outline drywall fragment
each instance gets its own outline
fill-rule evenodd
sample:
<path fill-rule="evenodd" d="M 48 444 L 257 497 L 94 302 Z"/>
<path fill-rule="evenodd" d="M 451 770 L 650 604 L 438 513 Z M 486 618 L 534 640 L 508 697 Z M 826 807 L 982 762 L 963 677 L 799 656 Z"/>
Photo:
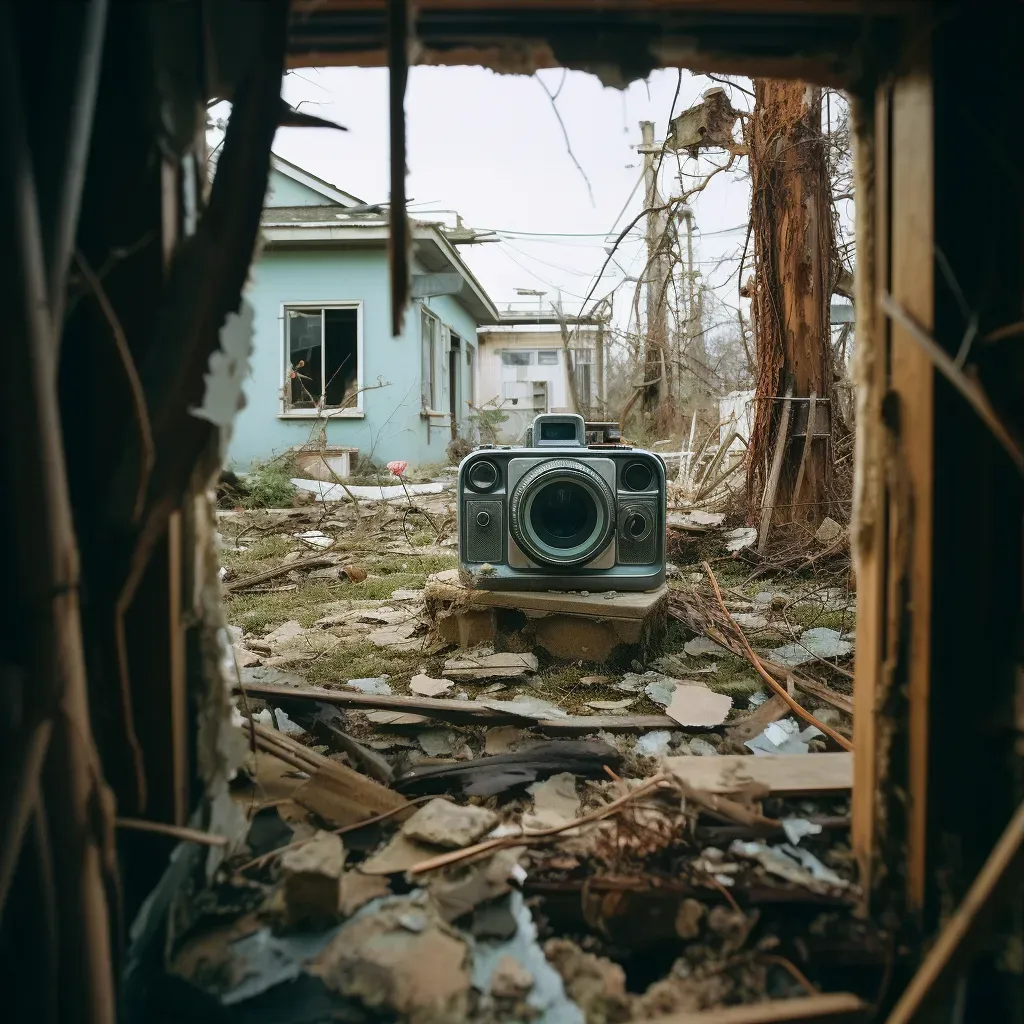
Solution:
<path fill-rule="evenodd" d="M 589 702 L 585 705 L 593 710 L 611 712 L 622 711 L 635 704 L 637 698 L 633 697 L 620 700 L 610 701 L 595 701 Z"/>
<path fill-rule="evenodd" d="M 727 655 L 731 653 L 725 648 L 704 636 L 700 636 L 684 644 L 684 651 L 688 656 Z"/>
<path fill-rule="evenodd" d="M 647 733 L 638 738 L 635 747 L 636 755 L 643 756 L 660 757 L 668 754 L 672 735 L 668 730 L 659 730 Z"/>
<path fill-rule="evenodd" d="M 729 531 L 724 535 L 726 543 L 726 549 L 731 553 L 735 553 L 753 546 L 757 540 L 757 529 L 752 527 L 741 527 L 736 529 Z"/>
<path fill-rule="evenodd" d="M 447 660 L 444 665 L 444 678 L 471 681 L 501 679 L 516 679 L 538 671 L 538 661 L 535 654 L 497 653 Z"/>
<path fill-rule="evenodd" d="M 436 679 L 423 674 L 418 674 L 410 680 L 410 690 L 416 694 L 428 697 L 437 697 L 451 690 L 454 686 L 454 681 L 447 679 Z"/>
<path fill-rule="evenodd" d="M 799 642 L 783 646 L 770 652 L 772 661 L 794 667 L 813 661 L 818 658 L 827 659 L 844 657 L 853 651 L 853 643 L 848 639 L 844 639 L 838 631 L 825 627 L 817 627 L 803 632 Z"/>
<path fill-rule="evenodd" d="M 346 684 L 348 687 L 362 693 L 382 696 L 387 696 L 392 694 L 392 689 L 382 676 L 375 678 L 364 678 L 348 680 Z"/>
<path fill-rule="evenodd" d="M 263 638 L 264 642 L 270 645 L 275 646 L 286 640 L 292 639 L 302 634 L 305 630 L 297 620 L 289 620 L 279 626 Z"/>
<path fill-rule="evenodd" d="M 534 807 L 532 812 L 524 815 L 522 821 L 523 827 L 528 830 L 536 830 L 563 825 L 579 817 L 580 806 L 576 788 L 576 776 L 564 771 L 542 782 L 534 784 L 528 788 L 534 799 Z"/>
<path fill-rule="evenodd" d="M 733 700 L 730 696 L 716 693 L 705 686 L 697 683 L 684 682 L 677 684 L 671 699 L 666 708 L 666 714 L 682 725 L 694 727 L 713 727 L 723 723 L 732 707 Z"/>

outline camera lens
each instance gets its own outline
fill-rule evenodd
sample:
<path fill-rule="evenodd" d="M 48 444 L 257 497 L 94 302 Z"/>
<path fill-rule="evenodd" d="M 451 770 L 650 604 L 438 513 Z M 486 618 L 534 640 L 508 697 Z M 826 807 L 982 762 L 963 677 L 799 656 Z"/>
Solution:
<path fill-rule="evenodd" d="M 533 532 L 545 543 L 556 548 L 571 548 L 577 546 L 591 534 L 597 521 L 597 508 L 592 494 L 579 484 L 568 481 L 558 481 L 541 488 L 532 501 L 529 520 Z"/>
<path fill-rule="evenodd" d="M 511 493 L 509 530 L 523 552 L 540 564 L 558 566 L 582 565 L 604 550 L 614 530 L 614 498 L 610 487 L 600 474 L 580 461 L 572 459 L 552 459 L 540 463 L 525 473 Z"/>
<path fill-rule="evenodd" d="M 654 472 L 652 467 L 646 463 L 640 462 L 631 462 L 624 468 L 622 476 L 624 486 L 628 489 L 634 491 L 644 491 L 652 489 L 654 482 Z"/>
<path fill-rule="evenodd" d="M 486 460 L 476 461 L 468 470 L 466 478 L 470 487 L 477 491 L 488 491 L 497 485 L 499 478 L 499 471 L 495 464 Z"/>

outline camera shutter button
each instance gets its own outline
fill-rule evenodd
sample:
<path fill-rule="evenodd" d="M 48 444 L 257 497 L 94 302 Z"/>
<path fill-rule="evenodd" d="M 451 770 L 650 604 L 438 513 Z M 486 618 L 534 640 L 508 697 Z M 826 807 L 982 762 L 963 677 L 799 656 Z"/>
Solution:
<path fill-rule="evenodd" d="M 481 511 L 476 514 L 476 522 L 478 526 L 482 528 L 486 527 L 490 524 L 491 518 L 490 513 L 485 511 Z"/>

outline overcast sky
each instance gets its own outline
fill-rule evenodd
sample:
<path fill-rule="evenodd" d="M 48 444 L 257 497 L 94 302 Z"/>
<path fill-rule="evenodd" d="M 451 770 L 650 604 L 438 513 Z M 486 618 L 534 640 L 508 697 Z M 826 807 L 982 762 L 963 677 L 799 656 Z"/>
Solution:
<path fill-rule="evenodd" d="M 548 96 L 534 77 L 500 75 L 476 67 L 412 68 L 407 95 L 409 193 L 413 215 L 431 220 L 431 211 L 457 210 L 468 227 L 499 230 L 501 242 L 461 247 L 460 252 L 499 306 L 538 301 L 515 296 L 516 287 L 546 289 L 552 301 L 560 288 L 567 313 L 578 311 L 600 268 L 611 240 L 643 207 L 642 158 L 637 152 L 640 120 L 654 120 L 657 142 L 663 139 L 679 76 L 675 70 L 658 71 L 624 91 L 603 87 L 596 77 L 581 72 L 543 71 L 539 75 L 552 93 L 561 86 L 556 102 L 575 155 L 591 184 L 594 199 L 567 151 L 563 133 Z M 283 95 L 291 103 L 347 126 L 347 133 L 315 129 L 279 129 L 275 152 L 367 202 L 386 201 L 388 194 L 388 79 L 386 69 L 303 69 L 286 77 Z M 726 302 L 736 303 L 736 268 L 744 240 L 749 198 L 748 183 L 727 172 L 717 176 L 693 202 L 698 230 L 694 257 L 706 280 Z M 617 262 L 595 288 L 596 299 L 644 267 L 642 221 L 616 253 Z M 697 101 L 714 82 L 683 71 L 676 114 Z M 676 155 L 665 154 L 661 177 L 662 194 L 680 194 Z M 616 321 L 621 327 L 633 300 L 634 284 L 624 284 L 616 294 Z M 683 155 L 682 168 L 685 174 L 707 173 Z"/>

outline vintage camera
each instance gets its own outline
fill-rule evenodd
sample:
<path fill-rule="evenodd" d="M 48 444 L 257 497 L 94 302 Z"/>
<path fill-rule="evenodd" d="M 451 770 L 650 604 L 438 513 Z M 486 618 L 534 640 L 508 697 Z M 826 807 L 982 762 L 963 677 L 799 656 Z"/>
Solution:
<path fill-rule="evenodd" d="M 658 588 L 665 580 L 666 516 L 666 472 L 660 456 L 627 445 L 601 440 L 588 445 L 585 421 L 580 415 L 546 414 L 535 417 L 527 446 L 480 446 L 460 463 L 458 478 L 459 561 L 461 569 L 473 576 L 476 587 L 494 590 L 648 591 Z"/>

